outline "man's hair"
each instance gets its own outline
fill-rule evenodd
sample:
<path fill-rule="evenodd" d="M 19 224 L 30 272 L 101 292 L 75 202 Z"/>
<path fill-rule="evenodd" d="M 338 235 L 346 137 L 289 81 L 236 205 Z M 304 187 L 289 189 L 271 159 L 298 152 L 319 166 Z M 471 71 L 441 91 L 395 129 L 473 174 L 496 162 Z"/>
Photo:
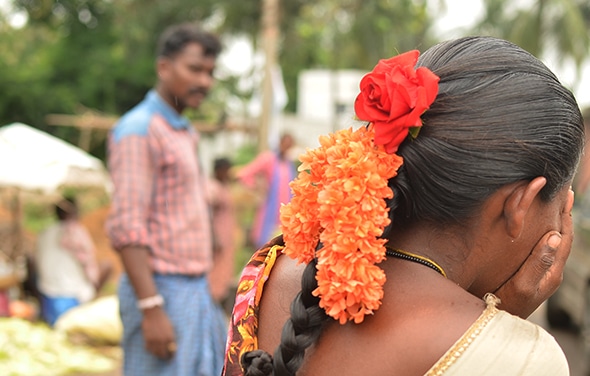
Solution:
<path fill-rule="evenodd" d="M 202 46 L 204 50 L 204 55 L 210 57 L 217 57 L 221 51 L 222 47 L 218 37 L 210 33 L 203 30 L 195 24 L 189 23 L 174 25 L 167 28 L 160 37 L 157 48 L 157 57 L 165 57 L 172 58 L 182 51 L 189 43 L 196 43 Z"/>

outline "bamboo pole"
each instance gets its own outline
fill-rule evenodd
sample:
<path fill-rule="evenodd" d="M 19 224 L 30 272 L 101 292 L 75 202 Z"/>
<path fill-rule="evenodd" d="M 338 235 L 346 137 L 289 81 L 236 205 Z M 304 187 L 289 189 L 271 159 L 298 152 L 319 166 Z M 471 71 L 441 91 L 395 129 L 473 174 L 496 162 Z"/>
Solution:
<path fill-rule="evenodd" d="M 54 126 L 72 126 L 81 129 L 100 130 L 109 131 L 120 118 L 113 116 L 90 113 L 80 115 L 58 114 L 50 114 L 45 117 L 46 124 Z M 202 122 L 192 122 L 192 124 L 200 133 L 214 133 L 223 130 L 231 130 L 242 131 L 247 133 L 252 132 L 252 127 L 245 123 L 232 121 L 227 121 L 220 124 L 210 124 Z"/>
<path fill-rule="evenodd" d="M 279 0 L 263 0 L 262 5 L 262 34 L 265 59 L 264 74 L 262 92 L 262 109 L 260 117 L 259 134 L 259 151 L 264 151 L 268 149 L 269 130 L 273 112 L 273 96 L 272 73 L 277 61 L 277 46 L 279 30 L 278 25 L 278 14 Z"/>

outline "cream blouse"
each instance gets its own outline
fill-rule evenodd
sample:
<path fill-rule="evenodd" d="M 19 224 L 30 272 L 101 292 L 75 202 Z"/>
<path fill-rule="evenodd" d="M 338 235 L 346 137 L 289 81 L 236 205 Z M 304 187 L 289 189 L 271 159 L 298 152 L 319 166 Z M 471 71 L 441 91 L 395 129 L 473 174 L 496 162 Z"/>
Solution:
<path fill-rule="evenodd" d="M 487 307 L 482 314 L 463 336 L 452 346 L 426 374 L 426 376 L 499 376 L 565 376 L 569 375 L 569 367 L 564 353 L 554 338 L 542 328 L 535 324 L 496 308 L 500 300 L 493 295 L 488 293 L 485 298 Z"/>

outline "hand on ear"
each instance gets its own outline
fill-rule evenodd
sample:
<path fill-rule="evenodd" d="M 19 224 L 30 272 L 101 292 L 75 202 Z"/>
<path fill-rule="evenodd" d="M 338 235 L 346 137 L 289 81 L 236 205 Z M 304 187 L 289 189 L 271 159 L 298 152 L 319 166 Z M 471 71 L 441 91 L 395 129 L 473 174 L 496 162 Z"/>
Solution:
<path fill-rule="evenodd" d="M 573 238 L 573 222 L 571 213 L 575 194 L 570 189 L 565 207 L 561 215 L 562 231 L 549 231 L 536 244 L 528 257 L 515 274 L 498 289 L 495 293 L 501 300 L 500 308 L 520 317 L 526 318 L 557 290 L 563 278 L 563 270 L 571 249 Z M 519 220 L 517 214 L 515 224 L 517 229 Z M 534 179 L 529 185 L 533 185 Z"/>

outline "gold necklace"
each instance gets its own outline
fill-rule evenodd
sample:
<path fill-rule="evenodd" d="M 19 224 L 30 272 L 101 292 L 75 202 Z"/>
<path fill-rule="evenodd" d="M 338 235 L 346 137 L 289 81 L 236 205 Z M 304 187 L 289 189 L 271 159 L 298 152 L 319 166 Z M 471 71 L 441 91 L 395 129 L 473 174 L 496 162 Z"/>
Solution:
<path fill-rule="evenodd" d="M 418 255 L 405 251 L 398 249 L 386 248 L 386 255 L 403 259 L 421 264 L 431 268 L 446 278 L 447 278 L 446 273 L 442 267 L 432 260 L 426 257 Z"/>

